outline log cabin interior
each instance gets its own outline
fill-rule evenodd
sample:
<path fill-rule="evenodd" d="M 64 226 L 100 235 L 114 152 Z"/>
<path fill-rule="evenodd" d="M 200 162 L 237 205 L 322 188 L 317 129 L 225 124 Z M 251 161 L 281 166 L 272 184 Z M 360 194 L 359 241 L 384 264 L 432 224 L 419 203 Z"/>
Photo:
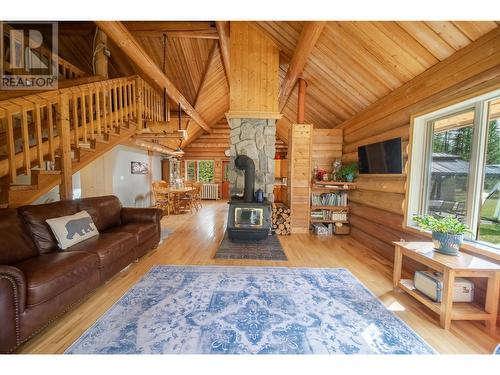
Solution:
<path fill-rule="evenodd" d="M 498 354 L 500 338 L 500 21 L 255 21 L 247 20 L 91 21 L 27 22 L 2 20 L 2 80 L 0 90 L 0 352 L 15 354 L 321 354 Z"/>

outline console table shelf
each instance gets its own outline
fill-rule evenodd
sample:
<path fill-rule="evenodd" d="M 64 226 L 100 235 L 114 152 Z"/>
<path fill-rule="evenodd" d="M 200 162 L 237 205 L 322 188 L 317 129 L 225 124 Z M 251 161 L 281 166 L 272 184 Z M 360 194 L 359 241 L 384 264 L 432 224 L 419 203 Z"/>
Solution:
<path fill-rule="evenodd" d="M 436 313 L 440 315 L 440 326 L 448 331 L 452 320 L 483 320 L 492 335 L 496 333 L 496 325 L 500 284 L 500 265 L 466 253 L 460 253 L 456 256 L 445 255 L 435 251 L 431 242 L 394 242 L 395 248 L 393 284 L 395 290 L 399 288 Z M 434 302 L 415 288 L 412 280 L 401 279 L 403 256 L 415 261 L 443 274 L 442 302 Z M 453 302 L 453 290 L 456 277 L 483 277 L 488 279 L 487 286 L 485 306 L 481 307 L 473 303 L 461 302 Z"/>

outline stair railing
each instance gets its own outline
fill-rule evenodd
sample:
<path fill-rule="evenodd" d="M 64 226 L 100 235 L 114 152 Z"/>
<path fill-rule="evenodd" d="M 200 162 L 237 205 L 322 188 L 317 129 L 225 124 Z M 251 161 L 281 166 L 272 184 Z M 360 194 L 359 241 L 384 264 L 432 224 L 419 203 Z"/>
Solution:
<path fill-rule="evenodd" d="M 121 128 L 135 122 L 140 130 L 144 125 L 144 120 L 161 120 L 163 111 L 162 97 L 149 85 L 137 76 L 132 76 L 84 84 L 62 89 L 37 93 L 0 102 L 0 179 L 7 179 L 9 184 L 14 184 L 20 175 L 30 176 L 32 169 L 53 169 L 60 151 L 58 128 L 60 105 L 67 105 L 68 121 L 64 121 L 65 126 L 69 126 L 72 147 L 91 147 L 96 138 L 106 138 L 111 133 L 119 133 Z M 66 101 L 61 104 L 61 96 Z"/>

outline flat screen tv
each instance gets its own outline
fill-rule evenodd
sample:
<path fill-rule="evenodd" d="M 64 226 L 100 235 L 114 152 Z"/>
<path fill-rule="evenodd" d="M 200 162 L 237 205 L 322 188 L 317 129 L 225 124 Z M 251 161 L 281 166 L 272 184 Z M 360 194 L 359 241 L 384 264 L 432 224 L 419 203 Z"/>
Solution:
<path fill-rule="evenodd" d="M 402 173 L 402 155 L 401 138 L 396 138 L 385 141 L 366 145 L 358 147 L 359 171 L 360 174 L 398 174 Z"/>

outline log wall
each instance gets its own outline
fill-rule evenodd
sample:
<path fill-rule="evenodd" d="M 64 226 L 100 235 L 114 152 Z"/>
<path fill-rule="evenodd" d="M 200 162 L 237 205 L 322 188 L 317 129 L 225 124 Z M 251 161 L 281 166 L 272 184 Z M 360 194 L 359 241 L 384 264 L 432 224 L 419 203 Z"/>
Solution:
<path fill-rule="evenodd" d="M 375 175 L 368 177 L 360 177 L 357 182 L 358 189 L 349 195 L 352 201 L 351 232 L 353 237 L 389 259 L 393 259 L 393 248 L 392 241 L 401 239 L 414 240 L 421 237 L 403 230 L 403 210 L 405 199 L 407 162 L 407 146 L 410 134 L 410 126 L 411 116 L 432 111 L 500 87 L 500 29 L 497 28 L 477 40 L 434 66 L 368 107 L 341 125 L 344 132 L 343 163 L 357 161 L 357 146 L 377 142 L 401 136 L 403 143 L 405 173 L 394 177 Z M 478 282 L 478 298 L 482 299 L 483 282 Z"/>

